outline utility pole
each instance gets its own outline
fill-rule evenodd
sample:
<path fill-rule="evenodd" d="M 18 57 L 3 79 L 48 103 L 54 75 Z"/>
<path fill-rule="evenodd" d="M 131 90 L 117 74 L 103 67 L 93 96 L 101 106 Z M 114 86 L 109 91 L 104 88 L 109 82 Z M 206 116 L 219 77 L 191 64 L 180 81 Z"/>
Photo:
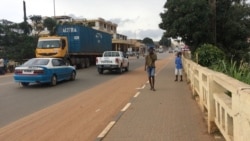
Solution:
<path fill-rule="evenodd" d="M 23 1 L 23 5 L 24 17 L 24 22 L 27 23 L 26 10 L 26 4 L 24 0 Z"/>
<path fill-rule="evenodd" d="M 56 15 L 55 10 L 55 0 L 53 0 L 54 13 L 54 19 Z"/>

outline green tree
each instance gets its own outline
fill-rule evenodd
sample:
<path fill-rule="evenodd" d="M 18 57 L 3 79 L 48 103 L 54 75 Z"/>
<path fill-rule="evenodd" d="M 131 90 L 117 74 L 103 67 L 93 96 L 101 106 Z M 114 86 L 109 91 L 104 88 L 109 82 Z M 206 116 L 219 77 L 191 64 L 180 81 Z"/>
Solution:
<path fill-rule="evenodd" d="M 204 43 L 210 43 L 212 39 L 211 37 L 212 35 L 210 30 L 209 29 L 209 17 L 211 13 L 207 0 L 169 0 L 164 4 L 165 11 L 164 13 L 160 13 L 160 15 L 162 19 L 162 23 L 159 24 L 159 27 L 164 30 L 165 30 L 164 36 L 168 38 L 169 37 L 177 38 L 178 37 L 182 37 L 182 42 L 183 40 L 186 44 L 190 46 L 193 51 L 200 45 Z"/>
<path fill-rule="evenodd" d="M 22 29 L 25 35 L 29 35 L 31 33 L 32 29 L 31 24 L 30 26 L 27 22 L 23 22 L 19 24 L 18 27 L 19 29 L 20 27 L 21 31 Z"/>
<path fill-rule="evenodd" d="M 152 39 L 148 37 L 144 38 L 142 41 L 145 45 L 150 46 L 154 46 L 154 43 Z"/>
<path fill-rule="evenodd" d="M 186 44 L 190 46 L 192 52 L 194 51 L 203 44 L 207 43 L 215 45 L 221 49 L 226 55 L 227 59 L 231 60 L 232 59 L 235 61 L 240 62 L 240 60 L 248 60 L 249 56 L 248 54 L 249 50 L 249 43 L 247 42 L 247 38 L 250 37 L 250 8 L 249 4 L 246 4 L 246 0 L 183 0 L 168 0 L 164 6 L 165 12 L 160 14 L 162 21 L 159 25 L 159 27 L 165 30 L 164 37 L 182 37 L 182 39 Z"/>
<path fill-rule="evenodd" d="M 20 24 L 15 24 L 11 25 L 0 25 L 0 45 L 3 49 L 4 50 L 0 52 L 0 56 L 6 58 L 10 60 L 11 59 L 22 63 L 23 59 L 28 59 L 34 57 L 35 57 L 35 50 L 37 42 L 37 37 L 27 35 L 22 32 L 23 31 L 21 27 L 20 29 Z"/>
<path fill-rule="evenodd" d="M 17 32 L 14 32 L 10 29 L 12 28 L 5 27 L 5 31 L 1 39 L 1 45 L 3 46 L 7 46 L 17 44 L 19 42 L 18 37 L 19 36 Z"/>
<path fill-rule="evenodd" d="M 39 15 L 31 15 L 33 16 L 29 16 L 29 18 L 32 22 L 33 26 L 34 25 L 33 29 L 36 31 L 36 35 L 40 35 L 39 34 L 44 28 L 42 22 L 42 17 Z"/>
<path fill-rule="evenodd" d="M 23 60 L 24 60 L 35 57 L 35 50 L 37 41 L 37 37 L 33 36 L 28 36 L 24 35 L 20 36 L 16 36 L 15 40 L 19 41 L 14 44 L 9 44 L 4 46 L 4 57 L 10 59 L 12 59 L 19 62 L 23 62 Z M 7 38 L 11 38 L 9 35 Z"/>
<path fill-rule="evenodd" d="M 235 61 L 239 62 L 242 60 L 248 60 L 249 56 L 248 57 L 249 47 L 249 43 L 247 43 L 247 38 L 250 37 L 250 9 L 249 4 L 245 4 L 243 0 L 234 0 L 230 1 L 226 0 L 218 0 L 217 3 L 216 14 L 217 12 L 217 28 L 217 46 L 221 48 L 225 53 L 226 54 L 228 59 L 231 60 L 231 59 Z"/>
<path fill-rule="evenodd" d="M 169 38 L 167 38 L 163 36 L 159 42 L 159 44 L 164 46 L 169 47 L 171 46 L 171 39 Z"/>
<path fill-rule="evenodd" d="M 43 22 L 43 26 L 47 28 L 49 30 L 50 34 L 51 35 L 55 35 L 55 30 L 57 23 L 55 19 L 51 18 L 46 18 Z"/>

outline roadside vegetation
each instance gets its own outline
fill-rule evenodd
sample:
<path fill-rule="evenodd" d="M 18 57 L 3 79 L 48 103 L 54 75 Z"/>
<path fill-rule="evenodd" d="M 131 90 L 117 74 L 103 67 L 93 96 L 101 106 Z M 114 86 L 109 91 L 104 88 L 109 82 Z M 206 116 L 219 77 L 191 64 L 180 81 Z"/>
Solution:
<path fill-rule="evenodd" d="M 250 84 L 250 67 L 248 62 L 242 60 L 238 63 L 235 61 L 226 59 L 226 56 L 223 51 L 218 48 L 217 47 L 210 44 L 205 44 L 198 48 L 197 48 L 192 59 L 196 62 L 202 66 L 208 67 L 208 68 L 216 71 L 221 72 L 230 76 L 240 81 Z"/>
<path fill-rule="evenodd" d="M 30 16 L 29 20 L 30 19 L 34 25 L 34 27 L 33 27 L 25 20 L 24 22 L 20 23 L 9 23 L 7 20 L 1 24 L 0 25 L 0 57 L 1 57 L 8 60 L 13 60 L 17 62 L 21 63 L 30 58 L 36 57 L 35 56 L 35 50 L 38 38 L 38 34 L 46 27 L 50 30 L 55 26 L 55 22 L 54 21 L 50 19 L 46 19 L 44 23 L 42 23 L 42 19 L 41 16 L 37 16 L 33 15 L 35 16 Z"/>
<path fill-rule="evenodd" d="M 250 45 L 248 40 L 250 39 L 250 5 L 244 0 L 217 0 L 215 4 L 213 0 L 190 0 L 186 1 L 180 0 L 169 0 L 164 4 L 165 11 L 159 14 L 163 21 L 158 26 L 165 31 L 163 38 L 175 37 L 173 38 L 181 37 L 183 42 L 190 47 L 192 54 L 192 59 L 201 65 L 217 71 L 222 72 L 243 82 L 250 84 L 250 70 L 249 66 L 250 58 L 249 53 Z"/>

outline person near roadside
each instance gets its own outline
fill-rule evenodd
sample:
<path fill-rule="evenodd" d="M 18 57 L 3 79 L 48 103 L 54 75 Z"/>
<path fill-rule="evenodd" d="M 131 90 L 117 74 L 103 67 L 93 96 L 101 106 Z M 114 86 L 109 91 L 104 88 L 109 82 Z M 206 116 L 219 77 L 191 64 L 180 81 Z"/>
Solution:
<path fill-rule="evenodd" d="M 148 50 L 149 52 L 147 56 L 146 54 L 145 61 L 145 71 L 147 71 L 149 83 L 150 85 L 150 90 L 155 91 L 155 86 L 154 88 L 155 80 L 155 66 L 156 68 L 155 61 L 157 60 L 157 56 L 155 52 L 154 51 L 154 47 L 150 47 Z"/>
<path fill-rule="evenodd" d="M 175 74 L 176 78 L 175 81 L 178 81 L 178 76 L 180 76 L 180 81 L 183 81 L 182 76 L 182 67 L 183 69 L 182 63 L 181 54 L 183 53 L 179 52 L 176 54 L 175 63 Z"/>

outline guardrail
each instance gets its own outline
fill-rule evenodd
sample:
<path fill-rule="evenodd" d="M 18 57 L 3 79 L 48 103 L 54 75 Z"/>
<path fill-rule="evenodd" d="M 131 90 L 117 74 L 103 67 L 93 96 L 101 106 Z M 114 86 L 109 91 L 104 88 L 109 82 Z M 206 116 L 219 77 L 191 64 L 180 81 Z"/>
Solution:
<path fill-rule="evenodd" d="M 246 141 L 250 140 L 250 85 L 246 84 L 224 74 L 219 72 L 217 72 L 201 66 L 191 60 L 187 58 L 183 57 L 182 60 L 185 73 L 187 81 L 190 85 L 192 91 L 192 95 L 197 101 L 199 106 L 204 114 L 206 118 L 208 130 L 209 133 L 213 133 L 214 131 L 219 130 L 227 141 Z"/>

